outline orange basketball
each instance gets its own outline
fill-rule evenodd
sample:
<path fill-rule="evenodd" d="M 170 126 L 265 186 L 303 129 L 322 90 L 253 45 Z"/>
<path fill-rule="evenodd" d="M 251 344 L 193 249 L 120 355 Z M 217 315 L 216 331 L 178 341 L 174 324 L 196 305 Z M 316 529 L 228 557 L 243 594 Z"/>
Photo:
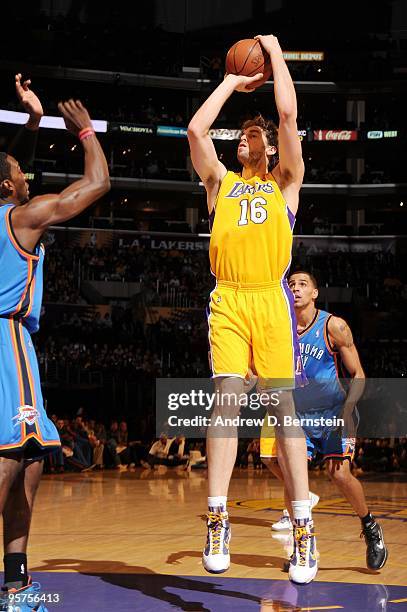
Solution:
<path fill-rule="evenodd" d="M 237 42 L 230 48 L 227 54 L 225 65 L 227 73 L 238 75 L 251 76 L 261 73 L 264 75 L 262 79 L 254 83 L 251 89 L 257 88 L 266 82 L 270 78 L 272 71 L 270 57 L 263 49 L 259 41 L 252 39 L 245 39 Z"/>

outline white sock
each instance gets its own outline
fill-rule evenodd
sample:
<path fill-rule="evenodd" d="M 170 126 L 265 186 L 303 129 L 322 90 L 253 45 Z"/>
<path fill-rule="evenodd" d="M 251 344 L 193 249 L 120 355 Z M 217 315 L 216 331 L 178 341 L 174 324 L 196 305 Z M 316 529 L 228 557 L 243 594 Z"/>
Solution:
<path fill-rule="evenodd" d="M 304 526 L 311 518 L 310 500 L 309 499 L 303 500 L 293 501 L 292 504 L 293 513 L 294 521 L 298 526 Z"/>
<path fill-rule="evenodd" d="M 208 507 L 210 511 L 215 512 L 224 512 L 226 511 L 227 501 L 227 497 L 225 496 L 211 496 L 213 497 L 208 497 Z"/>

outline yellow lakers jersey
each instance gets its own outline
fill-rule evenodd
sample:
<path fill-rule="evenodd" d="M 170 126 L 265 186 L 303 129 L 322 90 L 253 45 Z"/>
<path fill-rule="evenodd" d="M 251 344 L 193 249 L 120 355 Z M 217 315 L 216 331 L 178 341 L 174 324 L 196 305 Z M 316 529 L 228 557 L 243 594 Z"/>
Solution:
<path fill-rule="evenodd" d="M 221 184 L 215 205 L 209 250 L 211 269 L 217 279 L 241 283 L 264 283 L 281 280 L 285 275 L 290 265 L 292 245 L 292 233 L 295 217 L 286 204 L 279 188 L 271 173 L 263 180 L 257 176 L 247 180 L 243 179 L 240 174 L 228 171 Z"/>

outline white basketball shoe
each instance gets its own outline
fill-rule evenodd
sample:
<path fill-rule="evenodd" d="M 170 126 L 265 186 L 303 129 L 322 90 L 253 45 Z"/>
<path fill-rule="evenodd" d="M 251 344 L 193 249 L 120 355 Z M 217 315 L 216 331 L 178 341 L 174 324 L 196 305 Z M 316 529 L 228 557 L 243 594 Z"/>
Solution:
<path fill-rule="evenodd" d="M 229 545 L 231 537 L 231 531 L 228 514 L 227 512 L 208 512 L 207 517 L 207 525 L 208 531 L 206 545 L 203 554 L 203 565 L 206 571 L 217 574 L 222 573 L 228 570 L 230 565 L 230 558 Z"/>

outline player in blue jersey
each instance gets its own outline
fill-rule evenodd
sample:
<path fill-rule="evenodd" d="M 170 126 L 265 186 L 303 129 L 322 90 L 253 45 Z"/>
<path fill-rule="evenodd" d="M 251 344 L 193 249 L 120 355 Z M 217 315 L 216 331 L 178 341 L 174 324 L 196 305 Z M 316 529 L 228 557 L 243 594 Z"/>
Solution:
<path fill-rule="evenodd" d="M 294 392 L 297 417 L 309 419 L 310 423 L 302 426 L 306 436 L 308 455 L 310 459 L 318 455 L 325 462 L 329 476 L 349 502 L 360 519 L 367 548 L 366 557 L 367 567 L 376 570 L 382 568 L 386 562 L 388 553 L 384 541 L 382 529 L 368 509 L 362 485 L 351 473 L 351 462 L 354 454 L 357 412 L 356 404 L 363 392 L 365 376 L 350 328 L 343 319 L 316 308 L 315 303 L 318 296 L 317 281 L 309 272 L 297 271 L 289 276 L 289 286 L 293 293 L 301 355 L 306 375 L 309 382 L 308 386 Z M 261 454 L 264 462 L 279 479 L 284 480 L 276 459 L 275 445 L 272 431 L 262 428 Z M 346 372 L 350 378 L 346 391 L 340 380 Z M 335 426 L 335 418 L 345 420 L 343 428 Z M 284 521 L 289 529 L 292 523 L 286 511 Z M 320 422 L 331 418 L 332 424 Z M 285 490 L 285 494 L 288 500 L 290 495 Z"/>
<path fill-rule="evenodd" d="M 82 141 L 85 156 L 84 176 L 58 194 L 43 195 L 30 199 L 27 181 L 18 161 L 11 155 L 0 151 L 0 364 L 0 498 L 0 512 L 3 516 L 5 583 L 0 601 L 7 606 L 7 599 L 20 591 L 37 593 L 37 586 L 31 584 L 27 569 L 27 544 L 34 500 L 43 469 L 43 457 L 61 444 L 55 427 L 46 414 L 43 403 L 37 361 L 30 334 L 38 330 L 42 296 L 44 247 L 40 242 L 42 234 L 50 225 L 66 221 L 78 215 L 110 189 L 107 161 L 95 135 L 88 112 L 79 101 L 70 100 L 58 105 L 68 130 Z M 26 82 L 22 89 L 27 93 L 28 87 Z"/>

